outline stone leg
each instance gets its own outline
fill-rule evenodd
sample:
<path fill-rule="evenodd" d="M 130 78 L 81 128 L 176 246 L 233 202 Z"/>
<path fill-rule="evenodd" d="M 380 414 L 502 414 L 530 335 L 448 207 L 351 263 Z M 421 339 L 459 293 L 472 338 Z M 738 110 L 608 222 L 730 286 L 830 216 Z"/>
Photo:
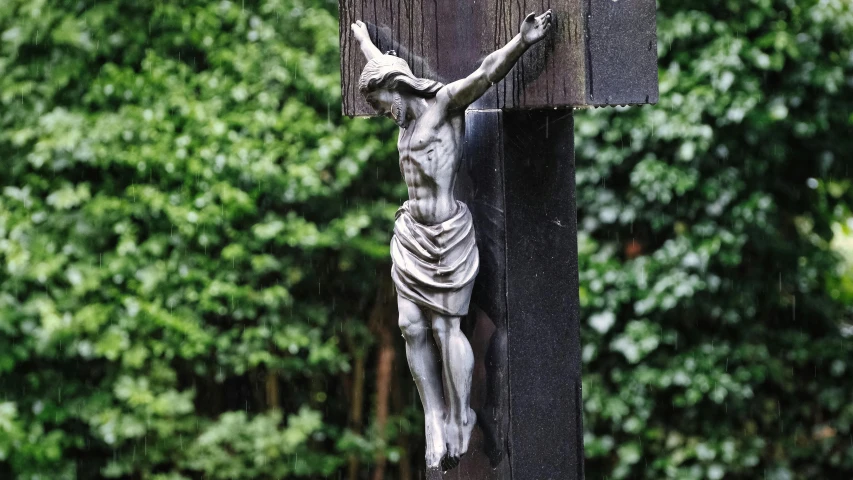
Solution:
<path fill-rule="evenodd" d="M 425 413 L 426 463 L 428 468 L 438 467 L 447 450 L 447 443 L 444 430 L 447 417 L 442 389 L 442 382 L 438 358 L 428 335 L 429 325 L 429 318 L 420 306 L 398 295 L 399 325 L 406 343 L 406 351 L 408 364 L 419 393 Z"/>
<path fill-rule="evenodd" d="M 433 335 L 441 353 L 444 388 L 449 408 L 449 414 L 445 423 L 445 431 L 447 446 L 447 454 L 441 465 L 445 471 L 457 466 L 461 457 L 467 450 L 476 419 L 476 415 L 470 407 L 471 384 L 474 362 L 473 352 L 470 344 L 460 328 L 461 317 L 444 316 L 432 313 Z"/>

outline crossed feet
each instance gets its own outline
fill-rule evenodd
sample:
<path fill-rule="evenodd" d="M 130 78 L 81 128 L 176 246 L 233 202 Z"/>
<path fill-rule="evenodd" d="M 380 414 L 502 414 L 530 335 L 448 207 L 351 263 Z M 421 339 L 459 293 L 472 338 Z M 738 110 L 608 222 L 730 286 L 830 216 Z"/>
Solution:
<path fill-rule="evenodd" d="M 467 452 L 472 432 L 476 422 L 476 413 L 468 407 L 467 415 L 463 415 L 458 419 L 449 418 L 445 420 L 442 415 L 431 415 L 427 417 L 425 426 L 426 434 L 426 462 L 428 468 L 441 467 L 442 471 L 447 471 L 458 466 L 462 456 Z"/>

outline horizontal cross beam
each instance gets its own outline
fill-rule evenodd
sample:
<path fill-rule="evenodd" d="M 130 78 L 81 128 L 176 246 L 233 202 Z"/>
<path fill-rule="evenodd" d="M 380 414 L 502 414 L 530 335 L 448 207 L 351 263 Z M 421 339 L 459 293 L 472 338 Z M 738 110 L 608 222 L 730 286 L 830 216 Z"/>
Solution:
<path fill-rule="evenodd" d="M 358 79 L 365 62 L 357 43 L 350 33 L 350 24 L 359 19 L 366 23 L 372 40 L 382 52 L 393 50 L 409 63 L 415 75 L 447 83 L 468 75 L 476 69 L 485 56 L 506 44 L 518 31 L 518 27 L 527 13 L 551 8 L 555 15 L 554 29 L 549 36 L 526 53 L 512 72 L 471 107 L 475 109 L 522 109 L 592 107 L 615 105 L 657 103 L 658 95 L 655 0 L 558 0 L 547 2 L 492 0 L 340 0 L 340 29 L 343 113 L 353 116 L 375 115 L 357 91 Z"/>

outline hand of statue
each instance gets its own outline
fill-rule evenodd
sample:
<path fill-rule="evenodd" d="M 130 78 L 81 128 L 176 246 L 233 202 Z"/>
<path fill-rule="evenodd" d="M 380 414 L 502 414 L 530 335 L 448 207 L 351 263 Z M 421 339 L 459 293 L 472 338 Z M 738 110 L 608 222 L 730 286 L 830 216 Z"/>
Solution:
<path fill-rule="evenodd" d="M 552 24 L 552 13 L 550 9 L 539 16 L 535 16 L 535 12 L 531 12 L 524 20 L 521 25 L 520 30 L 521 38 L 525 45 L 531 45 L 543 39 L 546 33 L 550 28 Z"/>
<path fill-rule="evenodd" d="M 360 43 L 366 40 L 370 41 L 367 25 L 361 20 L 357 20 L 356 22 L 351 25 L 351 29 L 356 40 Z"/>

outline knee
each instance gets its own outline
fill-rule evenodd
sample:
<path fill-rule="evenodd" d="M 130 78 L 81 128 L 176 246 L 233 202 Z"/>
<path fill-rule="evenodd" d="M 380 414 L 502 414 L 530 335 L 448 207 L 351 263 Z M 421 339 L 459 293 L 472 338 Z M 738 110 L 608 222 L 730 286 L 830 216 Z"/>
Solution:
<path fill-rule="evenodd" d="M 436 342 L 440 345 L 447 339 L 455 335 L 460 332 L 459 323 L 443 317 L 436 317 L 433 321 L 432 327 L 433 329 L 433 335 Z"/>
<path fill-rule="evenodd" d="M 426 326 L 421 322 L 414 321 L 401 315 L 398 322 L 401 331 L 404 338 L 409 339 L 413 339 L 425 335 Z"/>
<path fill-rule="evenodd" d="M 421 313 L 418 311 L 409 311 L 409 309 L 401 309 L 399 313 L 398 326 L 400 327 L 403 337 L 408 340 L 413 339 L 418 339 L 426 335 L 426 326 Z"/>

